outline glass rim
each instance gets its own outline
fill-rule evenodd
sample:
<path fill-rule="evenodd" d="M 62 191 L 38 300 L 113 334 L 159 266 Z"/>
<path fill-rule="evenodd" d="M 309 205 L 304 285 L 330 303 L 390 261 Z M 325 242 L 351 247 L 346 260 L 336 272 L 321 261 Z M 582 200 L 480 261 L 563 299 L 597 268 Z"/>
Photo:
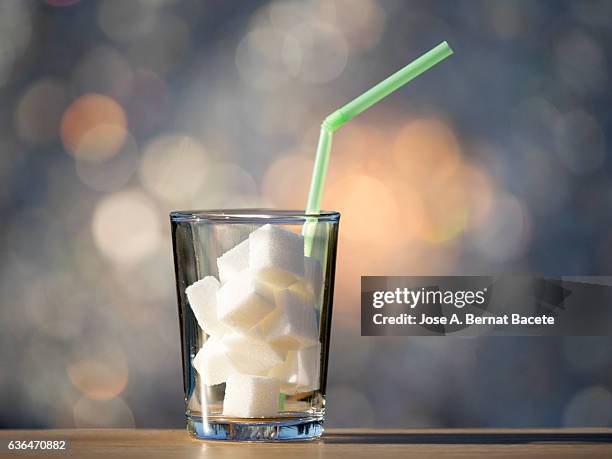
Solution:
<path fill-rule="evenodd" d="M 237 223 L 277 222 L 279 223 L 302 222 L 313 219 L 319 222 L 335 222 L 339 221 L 340 213 L 336 211 L 323 210 L 315 214 L 311 213 L 307 213 L 303 210 L 292 210 L 257 208 L 243 208 L 239 209 L 220 209 L 198 210 L 173 211 L 169 214 L 171 222 L 192 222 L 205 221 L 214 222 Z"/>

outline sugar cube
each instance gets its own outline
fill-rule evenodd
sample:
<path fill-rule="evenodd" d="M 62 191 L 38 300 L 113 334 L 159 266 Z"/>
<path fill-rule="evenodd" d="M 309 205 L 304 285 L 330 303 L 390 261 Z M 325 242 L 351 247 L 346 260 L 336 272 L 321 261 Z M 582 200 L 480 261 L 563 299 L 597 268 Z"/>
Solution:
<path fill-rule="evenodd" d="M 262 286 L 255 275 L 248 271 L 243 271 L 221 286 L 217 293 L 217 312 L 219 320 L 228 326 L 238 331 L 243 332 L 252 327 L 274 309 L 275 305 L 264 297 L 262 290 Z"/>
<path fill-rule="evenodd" d="M 280 388 L 280 384 L 277 379 L 270 377 L 235 374 L 231 374 L 228 379 L 226 385 L 223 407 L 223 416 L 243 418 L 268 417 L 277 415 L 279 410 L 278 405 Z"/>
<path fill-rule="evenodd" d="M 249 236 L 249 267 L 261 272 L 260 277 L 274 279 L 275 283 L 282 283 L 288 285 L 294 282 L 304 275 L 304 238 L 300 235 L 273 225 L 267 224 L 252 232 Z"/>
<path fill-rule="evenodd" d="M 234 332 L 223 336 L 223 343 L 226 348 L 226 354 L 238 372 L 245 374 L 256 375 L 266 375 L 269 370 L 275 366 L 280 364 L 285 360 L 287 353 L 264 341 L 253 335 Z"/>
<path fill-rule="evenodd" d="M 262 321 L 261 325 L 266 341 L 275 345 L 276 347 L 288 350 L 295 350 L 314 345 L 318 342 L 318 335 L 314 305 L 305 301 L 302 295 L 298 294 L 290 289 L 284 289 L 276 292 L 276 300 L 277 308 L 275 312 L 267 317 Z"/>
<path fill-rule="evenodd" d="M 319 388 L 320 366 L 321 346 L 319 342 L 315 345 L 307 348 L 301 349 L 296 352 L 297 356 L 297 365 L 298 369 L 297 388 L 297 392 L 306 392 L 315 390 Z"/>
<path fill-rule="evenodd" d="M 281 387 L 281 391 L 286 394 L 292 394 L 296 393 L 296 389 L 298 374 L 297 351 L 289 351 L 284 362 L 274 367 L 269 372 L 267 376 L 274 377 L 280 381 Z"/>
<path fill-rule="evenodd" d="M 209 385 L 215 385 L 225 382 L 230 374 L 236 371 L 231 361 L 226 354 L 226 349 L 221 339 L 211 335 L 204 344 L 193 360 L 193 365 L 199 373 L 204 384 Z"/>
<path fill-rule="evenodd" d="M 293 276 L 288 284 L 283 277 L 279 278 L 266 271 L 249 269 L 245 275 L 250 276 L 255 285 L 254 287 L 258 294 L 268 301 L 273 304 L 275 303 L 275 295 L 277 291 L 286 288 L 294 282 Z"/>
<path fill-rule="evenodd" d="M 300 296 L 304 302 L 310 304 L 314 307 L 318 303 L 310 283 L 303 278 L 287 287 L 289 289 L 295 294 Z"/>
<path fill-rule="evenodd" d="M 217 292 L 219 288 L 219 283 L 214 276 L 208 276 L 187 287 L 186 292 L 187 297 L 192 310 L 201 328 L 209 335 L 221 336 L 227 331 L 227 327 L 217 319 Z"/>
<path fill-rule="evenodd" d="M 316 259 L 311 257 L 305 256 L 304 259 L 304 276 L 299 278 L 293 283 L 287 286 L 285 286 L 303 297 L 304 301 L 316 307 L 321 301 L 321 292 L 323 284 L 323 275 L 320 262 Z"/>
<path fill-rule="evenodd" d="M 219 273 L 219 276 L 221 283 L 226 283 L 240 272 L 246 270 L 249 265 L 249 240 L 248 238 L 243 241 L 224 253 L 221 257 L 217 258 L 217 265 Z"/>

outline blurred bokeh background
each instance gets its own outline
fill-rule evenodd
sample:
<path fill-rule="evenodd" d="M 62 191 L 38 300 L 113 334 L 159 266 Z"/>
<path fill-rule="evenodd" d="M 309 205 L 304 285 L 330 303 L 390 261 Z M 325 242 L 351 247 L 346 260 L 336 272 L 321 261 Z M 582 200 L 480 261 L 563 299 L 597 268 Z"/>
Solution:
<path fill-rule="evenodd" d="M 179 427 L 183 424 L 181 364 L 168 215 L 169 210 L 263 206 L 283 208 L 303 208 L 321 119 L 336 108 L 441 41 L 448 40 L 457 54 L 337 132 L 323 207 L 342 211 L 328 397 L 329 426 L 437 427 L 612 426 L 612 340 L 608 338 L 365 338 L 359 333 L 359 284 L 361 275 L 528 273 L 578 275 L 609 274 L 612 265 L 611 96 L 612 1 L 442 0 L 197 1 L 193 0 L 92 1 L 62 0 L 32 1 L 4 0 L 0 10 L 0 427 L 138 426 Z"/>

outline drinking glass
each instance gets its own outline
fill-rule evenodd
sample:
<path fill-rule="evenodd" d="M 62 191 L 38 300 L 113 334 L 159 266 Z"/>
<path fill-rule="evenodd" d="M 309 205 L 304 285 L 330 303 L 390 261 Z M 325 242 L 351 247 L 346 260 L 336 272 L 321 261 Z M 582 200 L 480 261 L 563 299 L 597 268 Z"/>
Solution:
<path fill-rule="evenodd" d="M 203 439 L 257 441 L 305 440 L 322 436 L 325 413 L 325 393 L 329 350 L 339 213 L 330 211 L 309 215 L 299 211 L 255 209 L 180 211 L 170 212 L 181 341 L 187 429 L 192 436 Z M 190 304 L 187 288 L 198 281 L 213 287 L 205 289 L 199 307 Z M 213 313 L 212 321 L 218 320 L 214 329 L 198 321 L 198 307 Z M 219 258 L 242 243 L 222 270 L 223 279 L 219 282 Z M 226 314 L 235 306 L 257 310 L 257 317 Z M 273 411 L 258 416 L 258 406 L 277 399 Z M 197 356 L 202 364 L 193 364 Z M 248 324 L 238 321 L 246 317 Z M 304 262 L 303 272 L 298 262 Z M 290 276 L 285 270 L 292 268 Z M 253 292 L 248 289 L 255 284 Z"/>

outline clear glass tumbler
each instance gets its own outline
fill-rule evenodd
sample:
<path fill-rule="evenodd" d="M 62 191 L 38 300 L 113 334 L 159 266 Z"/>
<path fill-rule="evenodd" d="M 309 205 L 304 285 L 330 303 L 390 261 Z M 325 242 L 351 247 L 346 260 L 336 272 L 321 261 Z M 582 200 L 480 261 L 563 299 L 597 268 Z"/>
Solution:
<path fill-rule="evenodd" d="M 322 436 L 325 411 L 325 391 L 330 334 L 339 213 L 327 210 L 313 216 L 296 211 L 255 209 L 236 210 L 180 211 L 170 213 L 180 323 L 187 430 L 193 436 L 204 439 L 259 441 L 303 440 Z"/>

